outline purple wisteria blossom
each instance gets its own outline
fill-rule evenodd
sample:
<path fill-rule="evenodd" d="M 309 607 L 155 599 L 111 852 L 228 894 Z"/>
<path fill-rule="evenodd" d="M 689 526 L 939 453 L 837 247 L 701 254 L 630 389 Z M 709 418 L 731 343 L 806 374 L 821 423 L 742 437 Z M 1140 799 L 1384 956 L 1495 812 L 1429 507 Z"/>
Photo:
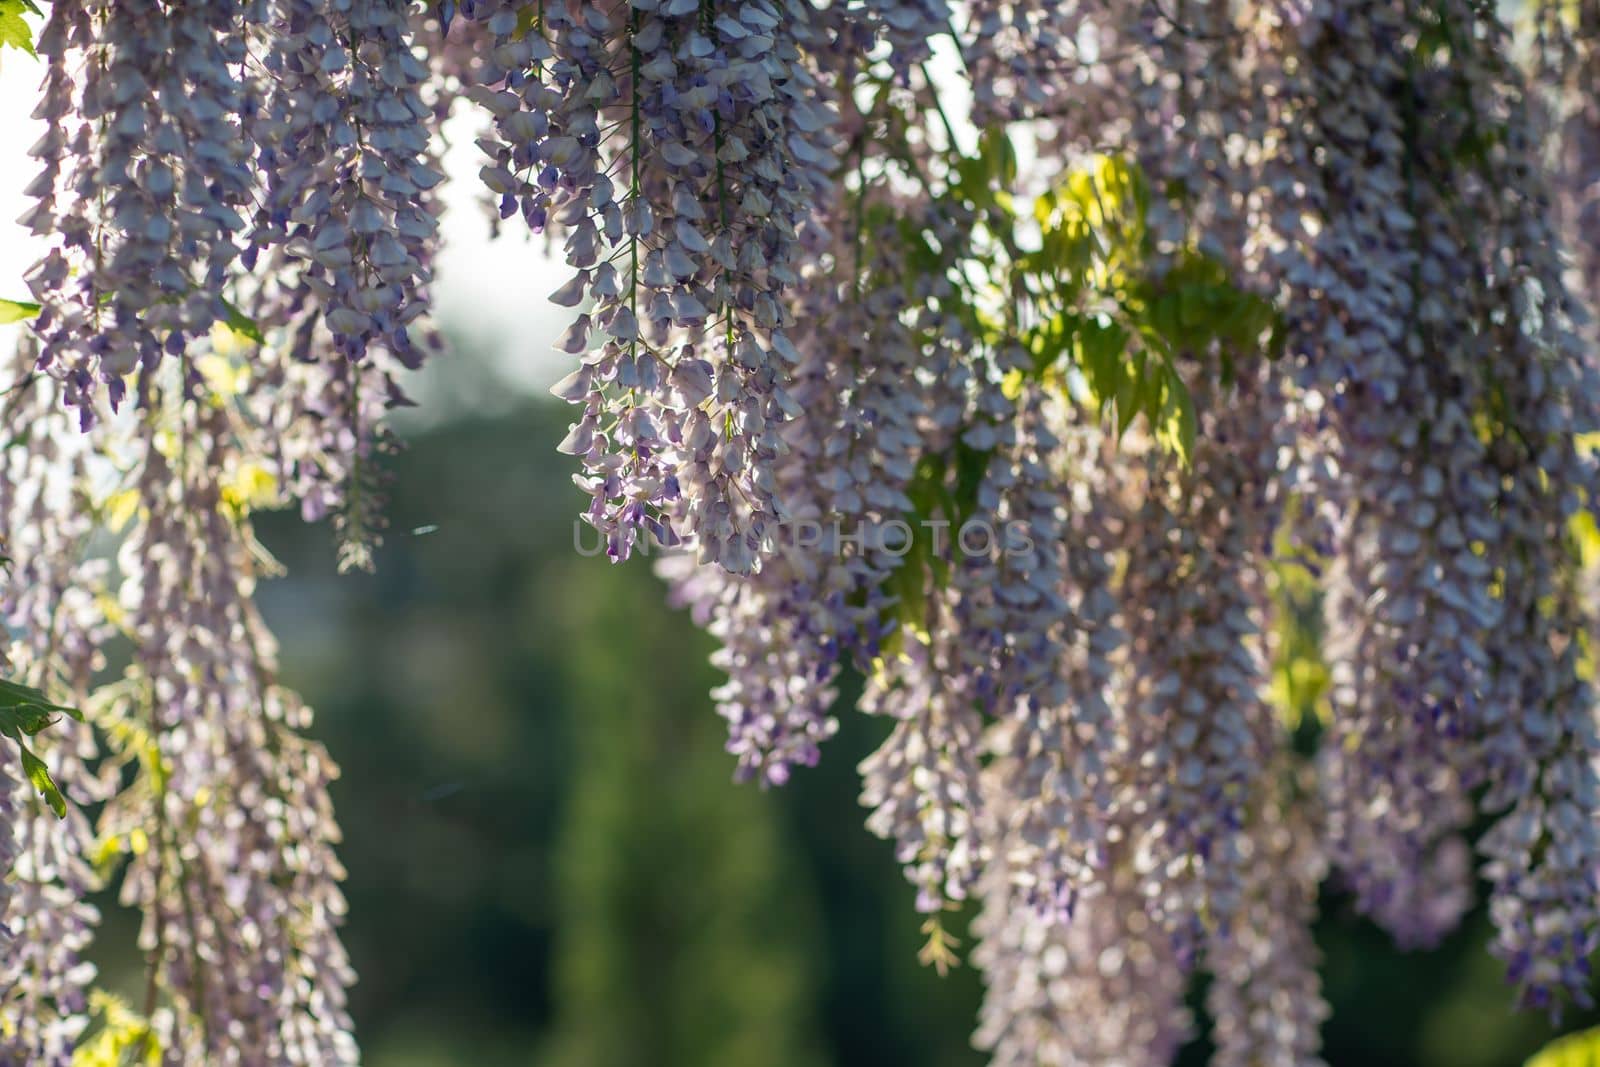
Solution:
<path fill-rule="evenodd" d="M 860 765 L 867 824 L 903 865 L 940 967 L 954 960 L 946 914 L 974 901 L 972 959 L 988 983 L 975 1040 L 1001 1065 L 1167 1064 L 1195 1029 L 1185 996 L 1204 971 L 1216 1064 L 1317 1067 L 1323 1004 L 1310 928 L 1324 882 L 1407 948 L 1437 944 L 1488 886 L 1495 951 L 1525 1006 L 1589 1005 L 1600 920 L 1593 548 L 1600 507 L 1596 106 L 1600 19 L 1593 3 L 1534 5 L 1523 37 L 1477 0 L 1283 0 L 1222 4 L 1121 0 L 374 0 L 57 0 L 38 33 L 43 75 L 26 228 L 47 246 L 6 315 L 30 320 L 0 379 L 0 674 L 82 714 L 0 739 L 0 1061 L 68 1065 L 90 1024 L 92 894 L 112 881 L 141 916 L 148 994 L 128 1012 L 163 1063 L 354 1064 L 330 757 L 309 738 L 310 712 L 282 685 L 253 592 L 271 568 L 252 536 L 252 511 L 290 505 L 337 528 L 344 567 L 371 566 L 380 528 L 387 412 L 408 403 L 404 376 L 440 346 L 431 311 L 447 118 L 478 122 L 478 183 L 499 230 L 537 234 L 572 271 L 557 292 L 575 482 L 611 560 L 662 550 L 671 597 L 718 642 L 716 703 L 737 777 L 777 787 L 824 757 L 854 671 L 883 741 Z M 1315 658 L 1329 685 L 1302 706 L 1271 685 L 1293 656 Z M 1311 590 L 1304 619 L 1273 596 L 1290 566 Z"/>

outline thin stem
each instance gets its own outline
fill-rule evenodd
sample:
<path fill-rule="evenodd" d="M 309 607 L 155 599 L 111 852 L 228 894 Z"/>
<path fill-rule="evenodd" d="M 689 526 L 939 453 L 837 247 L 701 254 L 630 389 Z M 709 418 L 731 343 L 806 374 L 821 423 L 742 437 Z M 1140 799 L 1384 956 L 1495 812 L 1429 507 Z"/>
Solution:
<path fill-rule="evenodd" d="M 641 143 L 641 112 L 640 91 L 642 62 L 636 39 L 638 27 L 638 9 L 630 6 L 629 25 L 629 46 L 631 57 L 631 74 L 630 158 L 631 176 L 630 201 L 634 216 L 630 230 L 630 281 L 629 308 L 634 324 L 634 335 L 629 342 L 630 358 L 636 355 L 640 325 L 637 308 L 639 284 L 639 223 L 638 216 L 641 193 L 640 163 Z"/>

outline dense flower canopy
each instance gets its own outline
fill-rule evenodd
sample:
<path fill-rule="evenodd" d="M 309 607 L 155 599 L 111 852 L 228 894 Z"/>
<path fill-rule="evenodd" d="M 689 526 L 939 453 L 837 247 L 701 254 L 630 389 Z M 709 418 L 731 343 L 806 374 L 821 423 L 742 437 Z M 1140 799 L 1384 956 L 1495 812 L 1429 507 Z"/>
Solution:
<path fill-rule="evenodd" d="M 1512 22 L 1481 0 L 60 0 L 43 11 L 37 173 L 23 225 L 49 245 L 8 314 L 32 320 L 0 387 L 9 447 L 0 452 L 0 668 L 0 858 L 0 1060 L 65 1065 L 80 1045 L 181 1063 L 354 1063 L 329 757 L 306 737 L 310 713 L 280 684 L 253 589 L 276 565 L 251 534 L 251 512 L 297 502 L 308 521 L 333 518 L 347 566 L 368 566 L 380 526 L 384 412 L 406 402 L 400 378 L 439 348 L 429 317 L 444 120 L 475 113 L 490 225 L 545 235 L 574 273 L 550 299 L 571 310 L 567 453 L 610 557 L 654 556 L 676 599 L 720 642 L 717 702 L 739 777 L 777 786 L 825 753 L 843 671 L 866 676 L 860 710 L 889 720 L 886 742 L 861 767 L 868 828 L 894 842 L 941 968 L 955 956 L 941 915 L 975 900 L 973 959 L 988 984 L 976 1040 L 1000 1064 L 1166 1064 L 1193 1031 L 1185 991 L 1202 970 L 1218 1064 L 1315 1065 L 1323 1008 L 1309 926 L 1327 878 L 1404 946 L 1431 946 L 1459 922 L 1481 873 L 1513 996 L 1537 1010 L 1588 1003 L 1600 915 L 1596 703 L 1591 686 L 1600 505 L 1600 335 L 1588 314 L 1600 292 L 1600 3 L 1528 3 Z M 91 891 L 110 880 L 143 912 L 148 999 L 126 1006 L 93 989 Z"/>

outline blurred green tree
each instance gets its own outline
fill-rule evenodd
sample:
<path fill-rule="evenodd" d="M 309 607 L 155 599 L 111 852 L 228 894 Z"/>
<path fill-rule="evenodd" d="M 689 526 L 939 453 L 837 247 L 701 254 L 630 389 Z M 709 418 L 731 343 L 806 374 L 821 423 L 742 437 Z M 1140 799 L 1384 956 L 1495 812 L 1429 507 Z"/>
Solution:
<path fill-rule="evenodd" d="M 770 797 L 751 792 L 731 802 L 728 758 L 720 751 L 721 722 L 685 696 L 709 681 L 704 659 L 678 647 L 698 635 L 659 609 L 659 590 L 596 558 L 569 572 L 571 587 L 552 593 L 568 610 L 571 685 L 575 709 L 572 790 L 556 856 L 559 901 L 555 967 L 556 1026 L 546 1063 L 574 1067 L 815 1067 L 822 1063 L 814 1014 L 816 925 L 813 902 L 792 849 L 785 848 Z M 599 635 L 630 633 L 626 651 Z"/>

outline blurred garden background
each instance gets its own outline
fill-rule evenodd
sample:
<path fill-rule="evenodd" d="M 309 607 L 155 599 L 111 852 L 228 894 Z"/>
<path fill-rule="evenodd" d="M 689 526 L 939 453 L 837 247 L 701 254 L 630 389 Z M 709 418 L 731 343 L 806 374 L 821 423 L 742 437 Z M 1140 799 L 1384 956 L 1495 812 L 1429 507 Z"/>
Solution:
<path fill-rule="evenodd" d="M 430 419 L 402 422 L 406 446 L 392 461 L 390 529 L 374 576 L 336 576 L 330 533 L 287 514 L 263 519 L 261 538 L 290 572 L 262 591 L 269 622 L 282 639 L 283 677 L 318 709 L 315 730 L 344 768 L 334 794 L 346 835 L 348 944 L 361 977 L 352 1004 L 368 1064 L 382 1067 L 977 1067 L 985 1061 L 968 1044 L 981 989 L 966 966 L 943 978 L 918 964 L 919 923 L 889 847 L 863 829 L 855 765 L 886 729 L 847 712 L 820 765 L 777 792 L 734 784 L 708 691 L 717 682 L 707 638 L 671 609 L 646 560 L 619 566 L 574 551 L 572 518 L 581 501 L 554 446 L 565 431 L 565 411 L 501 380 L 488 353 L 513 343 L 455 331 L 456 350 L 422 386 Z M 1509 1067 L 1557 1032 L 1596 1020 L 1570 1016 L 1559 1026 L 1512 1010 L 1479 913 L 1435 954 L 1399 954 L 1337 894 L 1326 896 L 1320 938 L 1334 1017 L 1325 1029 L 1327 1058 L 1336 1067 Z M 108 900 L 107 977 L 135 982 L 132 916 Z M 1179 1062 L 1204 1063 L 1203 1038 Z"/>

